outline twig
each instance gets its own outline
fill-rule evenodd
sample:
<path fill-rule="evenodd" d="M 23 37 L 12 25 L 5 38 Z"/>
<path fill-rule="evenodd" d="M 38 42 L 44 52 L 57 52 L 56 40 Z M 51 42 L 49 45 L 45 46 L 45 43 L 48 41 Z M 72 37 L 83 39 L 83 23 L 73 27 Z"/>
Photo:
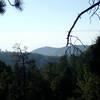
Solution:
<path fill-rule="evenodd" d="M 98 2 L 94 4 L 80 13 L 75 20 L 73 24 L 68 33 L 67 38 L 67 45 L 66 46 L 70 45 L 69 44 L 69 38 L 71 33 L 77 22 L 82 15 L 95 7 L 100 5 L 100 1 L 98 1 Z"/>

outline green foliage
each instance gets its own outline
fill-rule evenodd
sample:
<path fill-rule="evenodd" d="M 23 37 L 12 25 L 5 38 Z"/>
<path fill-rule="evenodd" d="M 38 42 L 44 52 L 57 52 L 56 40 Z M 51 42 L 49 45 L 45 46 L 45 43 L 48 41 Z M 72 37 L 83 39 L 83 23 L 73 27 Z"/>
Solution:
<path fill-rule="evenodd" d="M 100 100 L 100 69 L 99 71 L 100 59 L 100 39 L 99 37 L 94 45 L 93 45 L 83 53 L 77 56 L 76 55 L 72 55 L 68 57 L 66 56 L 62 56 L 59 60 L 58 62 L 54 63 L 49 62 L 47 65 L 39 69 L 36 65 L 35 60 L 29 61 L 29 59 L 25 56 L 24 60 L 23 57 L 24 56 L 22 52 L 21 54 L 23 55 L 22 57 L 22 58 L 17 58 L 19 59 L 14 61 L 16 61 L 16 63 L 13 67 L 13 70 L 11 66 L 8 66 L 4 63 L 0 61 L 0 99 L 3 100 L 20 100 L 18 99 L 25 100 L 34 100 L 32 99 L 39 100 L 49 100 L 53 99 L 54 100 Z M 23 61 L 24 63 L 19 62 L 19 61 Z"/>
<path fill-rule="evenodd" d="M 6 65 L 4 65 L 6 64 L 0 61 L 0 98 L 2 98 L 2 100 L 6 100 L 7 98 L 7 96 L 9 92 L 9 87 L 12 82 L 12 72 L 10 67 Z"/>
<path fill-rule="evenodd" d="M 75 86 L 73 77 L 71 68 L 66 67 L 66 69 L 57 77 L 55 79 L 52 84 L 53 86 L 54 91 L 57 97 L 56 98 L 56 99 L 61 100 L 66 100 L 67 98 L 72 96 L 74 87 Z"/>
<path fill-rule="evenodd" d="M 100 81 L 99 77 L 95 76 L 89 71 L 89 68 L 86 64 L 84 67 L 83 73 L 82 71 L 81 75 L 79 75 L 78 79 L 77 84 L 80 90 L 81 98 L 81 99 L 86 100 L 99 100 L 100 96 L 99 97 L 100 91 L 99 93 L 100 85 Z"/>
<path fill-rule="evenodd" d="M 91 59 L 89 64 L 91 68 L 90 68 L 93 74 L 98 75 L 100 76 L 100 37 L 97 38 L 99 39 L 97 39 L 95 44 L 91 46 L 90 51 L 91 49 Z"/>
<path fill-rule="evenodd" d="M 0 0 L 0 14 L 4 14 L 5 12 L 5 8 L 7 4 L 9 3 L 10 6 L 12 6 L 20 10 L 22 10 L 22 0 L 14 0 L 14 4 L 12 4 L 10 0 L 5 0 Z M 6 1 L 7 1 L 9 2 L 7 3 Z"/>

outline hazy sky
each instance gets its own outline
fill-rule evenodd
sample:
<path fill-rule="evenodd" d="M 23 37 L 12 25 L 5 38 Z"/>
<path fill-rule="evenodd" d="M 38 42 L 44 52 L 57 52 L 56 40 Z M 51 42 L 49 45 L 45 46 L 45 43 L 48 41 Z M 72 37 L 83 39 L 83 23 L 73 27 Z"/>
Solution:
<path fill-rule="evenodd" d="M 29 50 L 32 50 L 39 47 L 46 46 L 58 47 L 62 47 L 66 45 L 66 42 L 67 32 L 70 28 L 78 14 L 82 11 L 87 7 L 89 7 L 88 0 L 23 0 L 24 4 L 23 5 L 24 10 L 22 12 L 18 11 L 12 7 L 10 6 L 6 7 L 6 12 L 4 15 L 0 15 L 0 48 L 3 50 L 8 49 L 6 50 L 11 50 L 14 44 L 16 43 L 20 43 L 23 45 L 27 46 Z M 74 29 L 76 31 L 71 34 L 78 36 L 81 39 L 83 43 L 88 44 L 93 43 L 97 35 L 100 35 L 100 30 L 99 32 L 100 26 L 100 22 L 97 17 L 93 17 L 91 24 L 90 25 L 89 15 L 90 17 L 89 12 L 86 14 L 84 14 L 78 22 Z"/>

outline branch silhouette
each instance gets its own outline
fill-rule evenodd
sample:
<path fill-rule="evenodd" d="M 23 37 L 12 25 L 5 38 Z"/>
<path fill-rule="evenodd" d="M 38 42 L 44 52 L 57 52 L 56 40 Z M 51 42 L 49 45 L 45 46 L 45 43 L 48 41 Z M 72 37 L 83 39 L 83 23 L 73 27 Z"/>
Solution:
<path fill-rule="evenodd" d="M 98 2 L 92 5 L 88 8 L 83 11 L 78 15 L 73 24 L 68 32 L 67 38 L 67 42 L 66 46 L 67 46 L 71 43 L 69 43 L 70 39 L 70 35 L 76 24 L 81 16 L 85 13 L 89 11 L 97 6 L 99 6 L 100 5 L 100 1 L 98 1 Z"/>
<path fill-rule="evenodd" d="M 13 3 L 11 2 L 12 0 L 0 0 L 0 14 L 4 14 L 6 10 L 5 7 L 6 9 L 7 3 L 6 1 L 8 1 L 8 4 L 11 6 L 15 7 L 15 8 L 20 10 L 20 11 L 24 10 L 22 8 L 22 4 L 23 4 L 22 0 L 13 0 Z"/>

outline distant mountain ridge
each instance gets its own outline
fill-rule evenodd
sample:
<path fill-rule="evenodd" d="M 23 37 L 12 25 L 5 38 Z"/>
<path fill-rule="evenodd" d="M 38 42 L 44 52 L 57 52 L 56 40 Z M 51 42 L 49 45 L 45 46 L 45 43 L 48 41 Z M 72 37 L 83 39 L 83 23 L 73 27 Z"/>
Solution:
<path fill-rule="evenodd" d="M 68 47 L 65 47 L 57 48 L 45 46 L 46 47 L 42 47 L 34 50 L 31 52 L 35 53 L 48 56 L 61 56 L 65 55 L 65 53 Z M 82 51 L 86 50 L 89 46 L 90 45 L 86 45 L 86 48 L 85 49 L 83 45 L 76 45 L 76 47 L 80 49 Z M 70 47 L 71 47 L 71 50 L 75 49 L 71 46 Z M 69 49 L 68 52 L 70 52 Z"/>
<path fill-rule="evenodd" d="M 45 46 L 47 47 L 44 47 L 33 50 L 29 56 L 30 60 L 35 60 L 36 61 L 36 65 L 39 67 L 45 66 L 46 64 L 50 62 L 54 62 L 58 61 L 59 57 L 65 55 L 65 51 L 67 50 L 67 47 L 57 48 L 49 47 Z M 13 66 L 14 62 L 13 60 L 14 58 L 14 53 L 12 52 L 0 52 L 0 60 L 4 62 L 8 65 L 9 65 Z M 86 50 L 89 46 L 85 46 L 87 47 L 85 48 L 81 45 L 77 45 L 78 48 L 82 51 Z M 72 52 L 73 51 L 73 47 L 71 47 Z M 69 54 L 70 50 L 70 48 L 68 51 Z"/>
<path fill-rule="evenodd" d="M 55 55 L 54 53 L 60 48 L 57 48 L 45 46 L 46 47 L 43 47 L 36 49 L 31 52 L 44 55 L 52 56 L 56 56 Z"/>
<path fill-rule="evenodd" d="M 49 56 L 47 56 L 39 54 L 34 53 L 30 53 L 29 58 L 29 60 L 35 60 L 36 64 L 37 67 L 41 67 L 46 65 L 46 64 L 50 62 L 54 62 L 58 61 L 59 57 Z M 4 62 L 8 65 L 13 66 L 15 62 L 14 63 L 15 56 L 14 58 L 14 53 L 12 52 L 0 52 L 0 60 Z"/>

